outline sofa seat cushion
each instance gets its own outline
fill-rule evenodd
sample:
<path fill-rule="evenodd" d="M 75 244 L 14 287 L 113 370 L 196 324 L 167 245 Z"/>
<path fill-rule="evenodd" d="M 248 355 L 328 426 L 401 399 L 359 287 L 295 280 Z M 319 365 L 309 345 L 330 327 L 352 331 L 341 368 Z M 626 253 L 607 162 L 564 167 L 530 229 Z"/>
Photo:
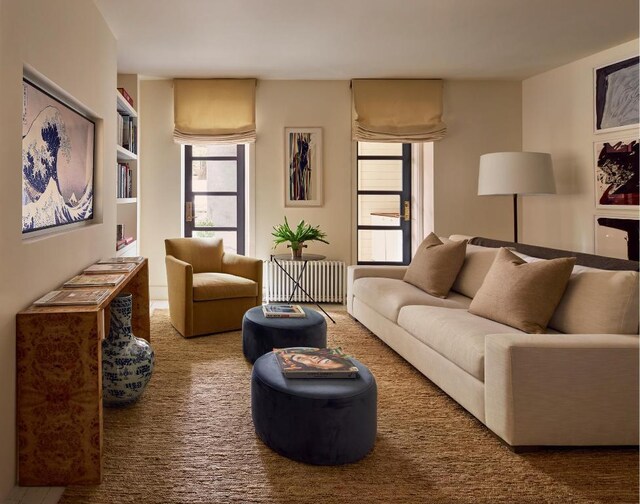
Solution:
<path fill-rule="evenodd" d="M 426 306 L 405 306 L 400 311 L 398 318 L 398 325 L 422 342 L 479 380 L 484 382 L 484 371 L 485 337 L 490 334 L 511 334 L 524 333 L 509 326 L 474 315 L 463 309 L 448 309 Z"/>
<path fill-rule="evenodd" d="M 398 279 L 371 277 L 363 277 L 353 282 L 353 295 L 389 320 L 396 322 L 401 308 L 407 305 L 421 305 L 467 309 L 472 300 L 458 293 L 451 292 L 448 298 L 444 299 L 433 296 L 410 284 Z"/>
<path fill-rule="evenodd" d="M 257 297 L 258 293 L 258 284 L 252 280 L 230 274 L 220 273 L 193 273 L 193 301 L 207 301 L 223 299 L 251 297 Z"/>

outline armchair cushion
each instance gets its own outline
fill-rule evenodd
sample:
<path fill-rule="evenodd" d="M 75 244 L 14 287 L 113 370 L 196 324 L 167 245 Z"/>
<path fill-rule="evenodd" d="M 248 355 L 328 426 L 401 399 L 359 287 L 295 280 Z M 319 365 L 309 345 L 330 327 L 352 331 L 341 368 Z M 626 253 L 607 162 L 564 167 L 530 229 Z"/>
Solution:
<path fill-rule="evenodd" d="M 205 301 L 236 298 L 250 297 L 254 298 L 258 296 L 258 284 L 251 280 L 241 277 L 224 273 L 194 273 L 193 278 L 193 297 L 194 301 Z"/>
<path fill-rule="evenodd" d="M 180 260 L 192 265 L 194 273 L 211 272 L 218 272 L 222 271 L 223 242 L 220 238 L 176 238 L 165 240 L 165 244 L 166 254 L 173 256 Z"/>

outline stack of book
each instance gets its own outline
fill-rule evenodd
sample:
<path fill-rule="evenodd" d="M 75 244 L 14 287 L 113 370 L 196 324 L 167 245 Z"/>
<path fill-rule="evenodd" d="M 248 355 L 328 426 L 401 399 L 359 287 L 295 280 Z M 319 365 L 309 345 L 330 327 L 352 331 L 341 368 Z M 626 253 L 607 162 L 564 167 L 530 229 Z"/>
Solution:
<path fill-rule="evenodd" d="M 268 304 L 262 306 L 263 313 L 266 318 L 305 318 L 306 315 L 301 306 L 297 305 L 281 304 Z"/>
<path fill-rule="evenodd" d="M 129 256 L 125 257 L 113 257 L 102 259 L 96 264 L 110 264 L 131 263 L 138 264 L 143 262 L 144 257 L 140 256 Z"/>
<path fill-rule="evenodd" d="M 57 306 L 80 305 L 97 305 L 107 298 L 111 291 L 108 289 L 95 289 L 83 290 L 53 290 L 33 303 L 37 306 Z"/>
<path fill-rule="evenodd" d="M 122 96 L 131 106 L 132 107 L 134 107 L 134 103 L 132 98 L 128 93 L 125 88 L 117 88 L 117 90 Z"/>
<path fill-rule="evenodd" d="M 118 163 L 117 168 L 117 198 L 133 198 L 133 173 L 128 163 Z"/>
<path fill-rule="evenodd" d="M 97 274 L 110 274 L 127 273 L 132 271 L 136 267 L 135 263 L 131 262 L 121 262 L 119 263 L 97 263 L 90 266 L 83 271 L 84 274 L 92 275 Z"/>
<path fill-rule="evenodd" d="M 133 153 L 137 153 L 137 125 L 134 117 L 129 116 L 118 113 L 118 136 L 117 140 L 119 145 Z"/>
<path fill-rule="evenodd" d="M 358 369 L 349 357 L 339 348 L 313 348 L 302 347 L 296 348 L 273 349 L 273 352 L 284 376 L 288 378 L 356 378 L 358 375 Z"/>
<path fill-rule="evenodd" d="M 67 288 L 94 287 L 113 287 L 118 285 L 125 279 L 126 275 L 124 274 L 83 274 L 74 277 L 63 284 L 63 286 Z"/>

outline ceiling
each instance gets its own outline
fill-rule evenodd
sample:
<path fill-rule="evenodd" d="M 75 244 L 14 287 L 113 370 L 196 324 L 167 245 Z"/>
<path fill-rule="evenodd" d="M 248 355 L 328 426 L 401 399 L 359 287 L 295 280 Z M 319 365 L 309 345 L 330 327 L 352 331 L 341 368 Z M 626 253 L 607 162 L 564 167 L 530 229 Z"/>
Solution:
<path fill-rule="evenodd" d="M 439 78 L 480 79 L 522 79 L 639 37 L 639 0 L 94 0 L 118 40 L 118 72 L 141 74 L 150 77 L 255 77 L 262 79 Z"/>

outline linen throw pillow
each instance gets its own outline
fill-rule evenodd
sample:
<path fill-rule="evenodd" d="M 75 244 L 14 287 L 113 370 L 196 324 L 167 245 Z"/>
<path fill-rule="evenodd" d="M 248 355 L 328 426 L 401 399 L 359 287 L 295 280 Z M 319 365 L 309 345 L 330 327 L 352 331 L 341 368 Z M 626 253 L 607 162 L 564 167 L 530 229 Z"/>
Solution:
<path fill-rule="evenodd" d="M 423 241 L 418 248 L 404 276 L 404 281 L 411 284 L 436 297 L 446 298 L 461 268 L 465 258 L 467 240 L 442 242 L 434 233 L 430 233 Z"/>
<path fill-rule="evenodd" d="M 544 333 L 549 322 L 565 290 L 575 262 L 575 258 L 562 258 L 532 262 L 528 263 L 505 248 L 501 248 L 475 297 L 468 308 L 470 313 L 502 323 L 529 333 Z"/>

